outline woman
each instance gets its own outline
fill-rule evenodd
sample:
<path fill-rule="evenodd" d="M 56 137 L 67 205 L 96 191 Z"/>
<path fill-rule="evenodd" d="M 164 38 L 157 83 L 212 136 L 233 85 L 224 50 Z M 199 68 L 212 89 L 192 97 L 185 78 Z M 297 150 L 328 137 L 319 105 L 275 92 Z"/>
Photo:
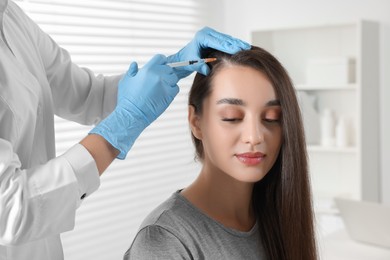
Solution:
<path fill-rule="evenodd" d="M 142 225 L 130 249 L 126 252 L 125 259 L 273 259 L 313 260 L 317 258 L 305 144 L 302 122 L 295 92 L 290 79 L 281 64 L 269 53 L 257 46 L 251 49 L 230 55 L 214 51 L 207 56 L 218 58 L 211 66 L 211 73 L 207 76 L 197 74 L 189 95 L 189 121 L 197 157 L 202 163 L 202 169 L 197 179 L 188 187 L 173 194 L 173 196 L 151 213 Z"/>

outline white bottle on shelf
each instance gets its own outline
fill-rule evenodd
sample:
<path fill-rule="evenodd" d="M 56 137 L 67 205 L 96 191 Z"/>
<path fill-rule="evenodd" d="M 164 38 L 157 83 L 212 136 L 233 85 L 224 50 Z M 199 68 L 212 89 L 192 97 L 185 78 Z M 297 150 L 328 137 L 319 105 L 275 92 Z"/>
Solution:
<path fill-rule="evenodd" d="M 347 147 L 348 145 L 348 134 L 346 121 L 343 117 L 339 117 L 336 127 L 335 131 L 336 141 L 336 146 L 339 147 Z"/>
<path fill-rule="evenodd" d="M 322 115 L 321 120 L 321 145 L 324 146 L 328 147 L 330 146 L 334 146 L 335 142 L 335 126 L 334 119 L 332 111 L 328 108 L 325 108 Z"/>

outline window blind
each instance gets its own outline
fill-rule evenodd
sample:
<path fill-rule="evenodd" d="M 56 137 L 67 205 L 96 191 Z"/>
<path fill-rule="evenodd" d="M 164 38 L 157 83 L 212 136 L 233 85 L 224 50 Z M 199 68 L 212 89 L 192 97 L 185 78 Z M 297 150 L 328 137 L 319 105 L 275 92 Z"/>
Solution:
<path fill-rule="evenodd" d="M 83 202 L 77 213 L 75 230 L 62 234 L 65 258 L 69 260 L 88 259 L 121 259 L 125 251 L 131 243 L 143 219 L 151 210 L 170 196 L 173 192 L 186 186 L 196 177 L 200 166 L 193 161 L 193 150 L 187 122 L 187 94 L 193 78 L 189 77 L 179 83 L 181 91 L 166 112 L 142 133 L 125 160 L 116 160 L 101 177 L 101 186 L 97 192 Z M 175 53 L 191 39 L 196 31 L 206 25 L 208 17 L 207 0 L 94 0 L 18 0 L 17 2 L 54 40 L 71 53 L 73 61 L 82 67 L 90 68 L 97 74 L 108 75 L 122 73 L 127 69 L 131 61 L 137 61 L 141 68 L 154 54 L 161 53 L 167 55 Z M 84 137 L 91 128 L 61 119 L 56 117 L 55 123 L 56 133 L 57 155 L 61 154 Z"/>

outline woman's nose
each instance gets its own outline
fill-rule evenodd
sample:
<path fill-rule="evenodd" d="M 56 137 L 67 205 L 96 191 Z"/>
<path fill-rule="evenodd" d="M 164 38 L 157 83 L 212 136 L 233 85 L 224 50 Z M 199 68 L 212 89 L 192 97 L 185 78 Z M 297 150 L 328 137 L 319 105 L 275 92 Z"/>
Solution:
<path fill-rule="evenodd" d="M 244 124 L 242 135 L 242 140 L 244 143 L 248 143 L 254 146 L 259 144 L 263 142 L 264 140 L 264 130 L 261 124 L 262 123 L 257 120 L 247 120 L 249 121 Z"/>

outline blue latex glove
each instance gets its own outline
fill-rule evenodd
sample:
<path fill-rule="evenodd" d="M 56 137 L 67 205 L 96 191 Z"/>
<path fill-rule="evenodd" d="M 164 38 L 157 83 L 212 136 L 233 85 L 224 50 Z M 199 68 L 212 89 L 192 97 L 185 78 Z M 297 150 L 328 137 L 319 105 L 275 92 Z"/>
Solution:
<path fill-rule="evenodd" d="M 117 106 L 111 114 L 91 130 L 90 134 L 99 134 L 104 138 L 120 152 L 117 158 L 124 159 L 135 141 L 142 131 L 159 116 L 165 111 L 179 91 L 177 84 L 178 78 L 171 67 L 167 66 L 167 58 L 162 55 L 155 55 L 139 72 L 137 63 L 133 62 L 126 73 L 119 82 L 118 89 Z"/>
<path fill-rule="evenodd" d="M 212 48 L 226 53 L 233 54 L 241 50 L 251 49 L 251 45 L 243 41 L 221 33 L 207 27 L 206 27 L 196 33 L 194 38 L 183 48 L 177 53 L 168 57 L 168 63 L 178 62 L 182 61 L 197 60 L 203 58 L 201 55 L 202 50 L 208 48 Z M 186 66 L 173 68 L 180 80 L 195 71 L 207 76 L 210 70 L 206 63 L 197 63 L 197 64 Z"/>

